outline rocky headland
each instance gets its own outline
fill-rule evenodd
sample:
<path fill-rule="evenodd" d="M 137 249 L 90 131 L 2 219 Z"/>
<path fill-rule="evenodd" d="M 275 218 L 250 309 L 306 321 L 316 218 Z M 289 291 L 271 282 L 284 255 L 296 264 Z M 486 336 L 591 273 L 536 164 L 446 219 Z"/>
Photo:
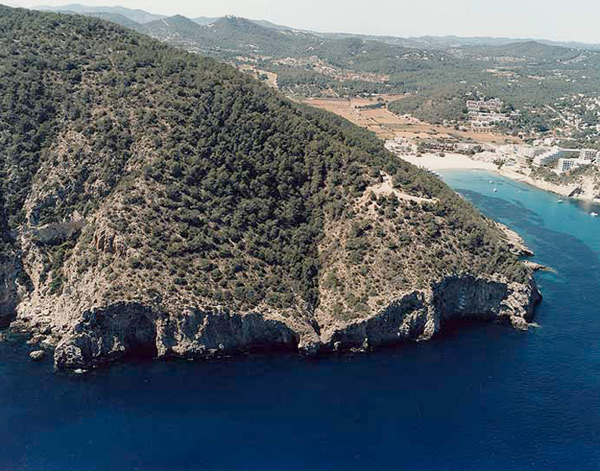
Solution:
<path fill-rule="evenodd" d="M 44 357 L 40 350 L 52 351 L 56 369 L 80 371 L 129 357 L 190 358 L 216 357 L 256 350 L 290 350 L 309 355 L 348 350 L 367 350 L 408 340 L 428 340 L 455 319 L 501 320 L 526 330 L 540 297 L 531 268 L 522 261 L 525 250 L 517 238 L 483 216 L 436 177 L 389 154 L 374 135 L 332 115 L 291 103 L 277 92 L 223 64 L 166 46 L 149 38 L 96 19 L 12 9 L 0 6 L 0 80 L 6 105 L 0 108 L 0 260 L 0 326 L 30 334 L 36 360 Z"/>

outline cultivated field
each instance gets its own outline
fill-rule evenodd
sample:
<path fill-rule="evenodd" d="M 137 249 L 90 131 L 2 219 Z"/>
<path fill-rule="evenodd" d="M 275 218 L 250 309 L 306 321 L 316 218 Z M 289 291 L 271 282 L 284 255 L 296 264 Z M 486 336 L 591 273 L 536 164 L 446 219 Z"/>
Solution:
<path fill-rule="evenodd" d="M 374 132 L 382 139 L 391 139 L 397 137 L 413 138 L 418 137 L 454 137 L 462 141 L 469 140 L 484 143 L 520 143 L 519 139 L 492 133 L 477 133 L 469 131 L 459 131 L 449 127 L 434 125 L 419 121 L 411 117 L 398 116 L 390 112 L 385 108 L 371 109 L 359 109 L 362 107 L 377 104 L 377 98 L 354 98 L 350 99 L 334 98 L 308 98 L 301 101 L 312 106 L 330 111 Z M 380 97 L 387 103 L 391 101 L 401 99 L 402 95 L 384 95 Z"/>

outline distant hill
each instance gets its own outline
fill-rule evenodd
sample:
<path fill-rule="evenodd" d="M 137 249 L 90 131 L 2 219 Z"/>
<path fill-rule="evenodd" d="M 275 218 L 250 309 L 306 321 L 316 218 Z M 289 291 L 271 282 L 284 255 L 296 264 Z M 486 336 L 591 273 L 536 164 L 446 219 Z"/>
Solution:
<path fill-rule="evenodd" d="M 559 46 L 576 49 L 594 51 L 600 51 L 600 44 L 594 43 L 585 43 L 573 41 L 552 41 L 540 39 L 536 41 L 543 44 Z"/>
<path fill-rule="evenodd" d="M 212 17 L 199 17 L 197 18 L 193 18 L 192 21 L 202 26 L 205 26 L 213 23 L 217 21 L 220 17 L 216 17 L 210 18 Z"/>
<path fill-rule="evenodd" d="M 399 38 L 391 37 L 372 37 L 376 39 L 394 44 L 402 44 L 408 47 L 412 47 L 422 49 L 439 49 L 460 48 L 472 46 L 480 46 L 484 47 L 491 46 L 503 46 L 518 43 L 530 43 L 534 42 L 551 46 L 557 46 L 570 48 L 596 50 L 600 49 L 600 45 L 572 42 L 567 42 L 553 41 L 541 39 L 521 38 L 480 37 L 439 36 L 422 36 L 420 37 Z"/>
<path fill-rule="evenodd" d="M 127 28 L 136 29 L 140 24 L 123 15 L 119 13 L 105 12 L 91 12 L 86 14 L 86 16 L 94 17 L 115 23 Z M 75 14 L 80 14 L 78 13 L 72 12 Z"/>
<path fill-rule="evenodd" d="M 447 36 L 437 36 L 403 37 L 373 35 L 350 33 L 332 33 L 310 32 L 313 34 L 328 39 L 335 39 L 358 38 L 365 40 L 377 41 L 409 48 L 424 50 L 442 50 L 475 46 L 501 46 L 518 43 L 529 43 L 534 42 L 551 46 L 557 46 L 576 49 L 596 51 L 600 50 L 600 44 L 592 44 L 577 42 L 565 42 L 540 39 L 522 38 L 471 37 Z M 265 23 L 260 23 L 267 27 L 269 26 Z"/>
<path fill-rule="evenodd" d="M 136 29 L 140 32 L 147 34 L 161 40 L 175 44 L 179 44 L 183 45 L 192 43 L 194 44 L 200 42 L 207 46 L 211 46 L 216 43 L 208 36 L 208 30 L 190 19 L 180 15 L 161 19 L 140 25 Z"/>
<path fill-rule="evenodd" d="M 394 45 L 382 42 L 353 37 L 348 38 L 325 41 L 321 46 L 315 49 L 314 54 L 325 59 L 335 65 L 341 67 L 373 72 L 391 72 L 395 64 L 401 65 L 403 61 L 403 56 L 413 50 L 399 45 Z"/>
<path fill-rule="evenodd" d="M 307 30 L 305 30 L 277 24 L 264 20 L 255 20 L 251 19 L 249 20 L 261 26 L 273 29 L 284 31 L 298 31 L 307 33 L 318 34 Z"/>
<path fill-rule="evenodd" d="M 321 44 L 323 40 L 311 34 L 286 30 L 279 30 L 262 26 L 253 21 L 242 18 L 230 17 L 220 18 L 210 24 L 204 25 L 180 16 L 176 16 L 143 25 L 137 30 L 159 39 L 188 47 L 194 46 L 201 52 L 205 53 L 218 51 L 233 52 L 237 54 L 253 54 L 276 56 L 291 56 L 307 54 L 311 47 L 315 47 Z"/>
<path fill-rule="evenodd" d="M 510 57 L 527 59 L 548 60 L 554 61 L 561 60 L 568 60 L 580 55 L 582 51 L 578 49 L 568 48 L 561 46 L 545 44 L 534 41 L 519 42 L 485 47 L 479 46 L 475 46 L 465 49 L 471 52 L 475 51 L 481 55 L 500 57 Z"/>
<path fill-rule="evenodd" d="M 522 111 L 516 123 L 509 125 L 504 131 L 512 134 L 531 133 L 534 139 L 558 126 L 566 112 L 551 111 L 562 107 L 560 100 L 567 96 L 575 97 L 568 106 L 568 114 L 577 115 L 576 120 L 586 123 L 585 130 L 574 132 L 578 139 L 596 140 L 595 123 L 600 115 L 579 112 L 592 104 L 581 102 L 582 97 L 600 96 L 600 85 L 597 78 L 600 67 L 600 51 L 591 46 L 519 39 L 475 37 L 471 38 L 426 36 L 418 38 L 403 38 L 335 33 L 319 33 L 300 30 L 262 20 L 252 20 L 234 17 L 189 19 L 179 15 L 167 18 L 146 14 L 142 11 L 112 7 L 103 12 L 90 11 L 97 8 L 74 5 L 64 7 L 109 20 L 189 51 L 214 57 L 244 69 L 261 80 L 269 80 L 287 94 L 308 97 L 322 96 L 335 97 L 381 94 L 388 95 L 411 94 L 410 99 L 390 104 L 389 109 L 401 114 L 410 113 L 417 118 L 438 123 L 464 121 L 464 106 L 468 96 L 497 97 L 506 102 L 509 108 Z M 137 20 L 154 19 L 143 24 L 132 23 Z M 571 124 L 570 128 L 575 131 L 579 126 Z"/>
<path fill-rule="evenodd" d="M 84 15 L 101 13 L 110 14 L 115 14 L 123 16 L 136 23 L 142 24 L 151 22 L 166 17 L 162 15 L 153 14 L 140 9 L 133 9 L 117 6 L 113 7 L 107 6 L 96 6 L 76 4 L 70 4 L 62 6 L 44 6 L 36 7 L 37 10 L 59 12 L 70 12 Z"/>
<path fill-rule="evenodd" d="M 427 36 L 408 38 L 408 40 L 413 42 L 415 46 L 422 48 L 434 48 L 443 49 L 468 46 L 499 46 L 513 43 L 518 41 L 514 39 L 506 38 L 480 37 L 470 37 L 446 36 L 440 37 L 427 35 Z"/>
<path fill-rule="evenodd" d="M 312 34 L 319 37 L 331 39 L 343 39 L 351 37 L 378 41 L 401 46 L 422 49 L 443 49 L 468 46 L 500 46 L 514 43 L 535 42 L 548 45 L 579 49 L 600 50 L 600 44 L 593 44 L 578 42 L 566 42 L 537 39 L 482 37 L 438 36 L 404 37 L 384 36 L 336 32 L 332 33 L 323 33 L 281 25 L 262 19 L 248 19 L 253 23 L 268 28 L 283 31 L 295 31 Z M 137 23 L 145 24 L 168 16 L 154 14 L 138 9 L 130 9 L 122 7 L 112 7 L 92 6 L 77 4 L 70 4 L 62 6 L 41 6 L 35 8 L 42 11 L 69 12 L 81 14 L 100 13 L 112 13 L 121 15 Z M 214 23 L 221 18 L 215 17 L 198 17 L 191 20 L 204 26 Z"/>

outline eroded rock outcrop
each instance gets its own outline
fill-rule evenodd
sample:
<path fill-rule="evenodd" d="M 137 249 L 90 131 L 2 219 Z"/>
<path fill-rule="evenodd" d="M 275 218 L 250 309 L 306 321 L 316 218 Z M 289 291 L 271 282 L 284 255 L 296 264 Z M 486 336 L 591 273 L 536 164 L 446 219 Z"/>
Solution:
<path fill-rule="evenodd" d="M 81 320 L 75 324 L 59 343 L 55 351 L 55 364 L 58 369 L 66 369 L 87 368 L 97 364 L 122 358 L 131 355 L 155 357 L 157 355 L 156 340 L 157 335 L 156 328 L 157 323 L 156 316 L 152 310 L 140 305 L 115 304 L 105 309 L 94 309 L 84 313 Z"/>
<path fill-rule="evenodd" d="M 16 318 L 17 312 L 16 311 L 20 296 L 20 291 L 25 289 L 22 278 L 24 274 L 17 256 L 12 253 L 0 262 L 0 328 L 5 328 Z"/>
<path fill-rule="evenodd" d="M 323 342 L 327 349 L 374 347 L 393 344 L 406 340 L 425 340 L 430 339 L 441 330 L 445 321 L 463 319 L 506 320 L 516 327 L 522 329 L 526 328 L 534 313 L 534 308 L 542 298 L 533 279 L 528 286 L 467 276 L 461 277 L 456 276 L 446 279 L 425 291 L 416 291 L 394 301 L 377 315 L 351 323 L 345 327 L 333 329 L 323 335 Z"/>
<path fill-rule="evenodd" d="M 412 292 L 392 301 L 385 309 L 373 316 L 318 333 L 319 326 L 265 317 L 257 312 L 239 316 L 224 309 L 204 310 L 189 310 L 174 316 L 158 312 L 139 304 L 116 304 L 104 309 L 87 311 L 57 345 L 54 356 L 55 367 L 60 370 L 88 369 L 103 363 L 123 359 L 129 356 L 199 358 L 237 354 L 260 349 L 298 351 L 308 354 L 324 353 L 345 350 L 366 350 L 410 340 L 428 340 L 441 330 L 446 321 L 461 319 L 505 320 L 520 329 L 526 329 L 534 314 L 534 308 L 542 298 L 532 278 L 528 285 L 524 285 L 468 276 L 446 278 L 427 290 Z"/>
<path fill-rule="evenodd" d="M 55 365 L 57 369 L 89 368 L 104 363 L 132 356 L 141 356 L 153 358 L 178 357 L 188 358 L 218 356 L 262 349 L 274 350 L 278 349 L 297 350 L 302 327 L 295 330 L 280 320 L 266 318 L 257 312 L 239 316 L 220 308 L 212 310 L 188 310 L 175 316 L 159 313 L 139 304 L 117 304 L 105 309 L 96 309 L 86 312 L 81 320 L 65 335 L 55 350 Z"/>

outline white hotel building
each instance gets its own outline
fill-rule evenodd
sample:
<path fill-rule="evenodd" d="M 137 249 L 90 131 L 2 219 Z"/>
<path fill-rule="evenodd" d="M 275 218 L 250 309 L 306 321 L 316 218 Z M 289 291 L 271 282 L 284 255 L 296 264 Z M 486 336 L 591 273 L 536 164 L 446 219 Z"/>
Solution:
<path fill-rule="evenodd" d="M 582 149 L 580 152 L 579 160 L 594 163 L 598 163 L 598 159 L 600 152 L 594 149 Z"/>
<path fill-rule="evenodd" d="M 537 167 L 554 167 L 557 163 L 557 172 L 564 172 L 585 165 L 596 164 L 600 165 L 600 152 L 593 149 L 562 149 L 558 147 L 554 147 L 551 149 L 547 150 L 533 159 L 533 165 Z"/>

